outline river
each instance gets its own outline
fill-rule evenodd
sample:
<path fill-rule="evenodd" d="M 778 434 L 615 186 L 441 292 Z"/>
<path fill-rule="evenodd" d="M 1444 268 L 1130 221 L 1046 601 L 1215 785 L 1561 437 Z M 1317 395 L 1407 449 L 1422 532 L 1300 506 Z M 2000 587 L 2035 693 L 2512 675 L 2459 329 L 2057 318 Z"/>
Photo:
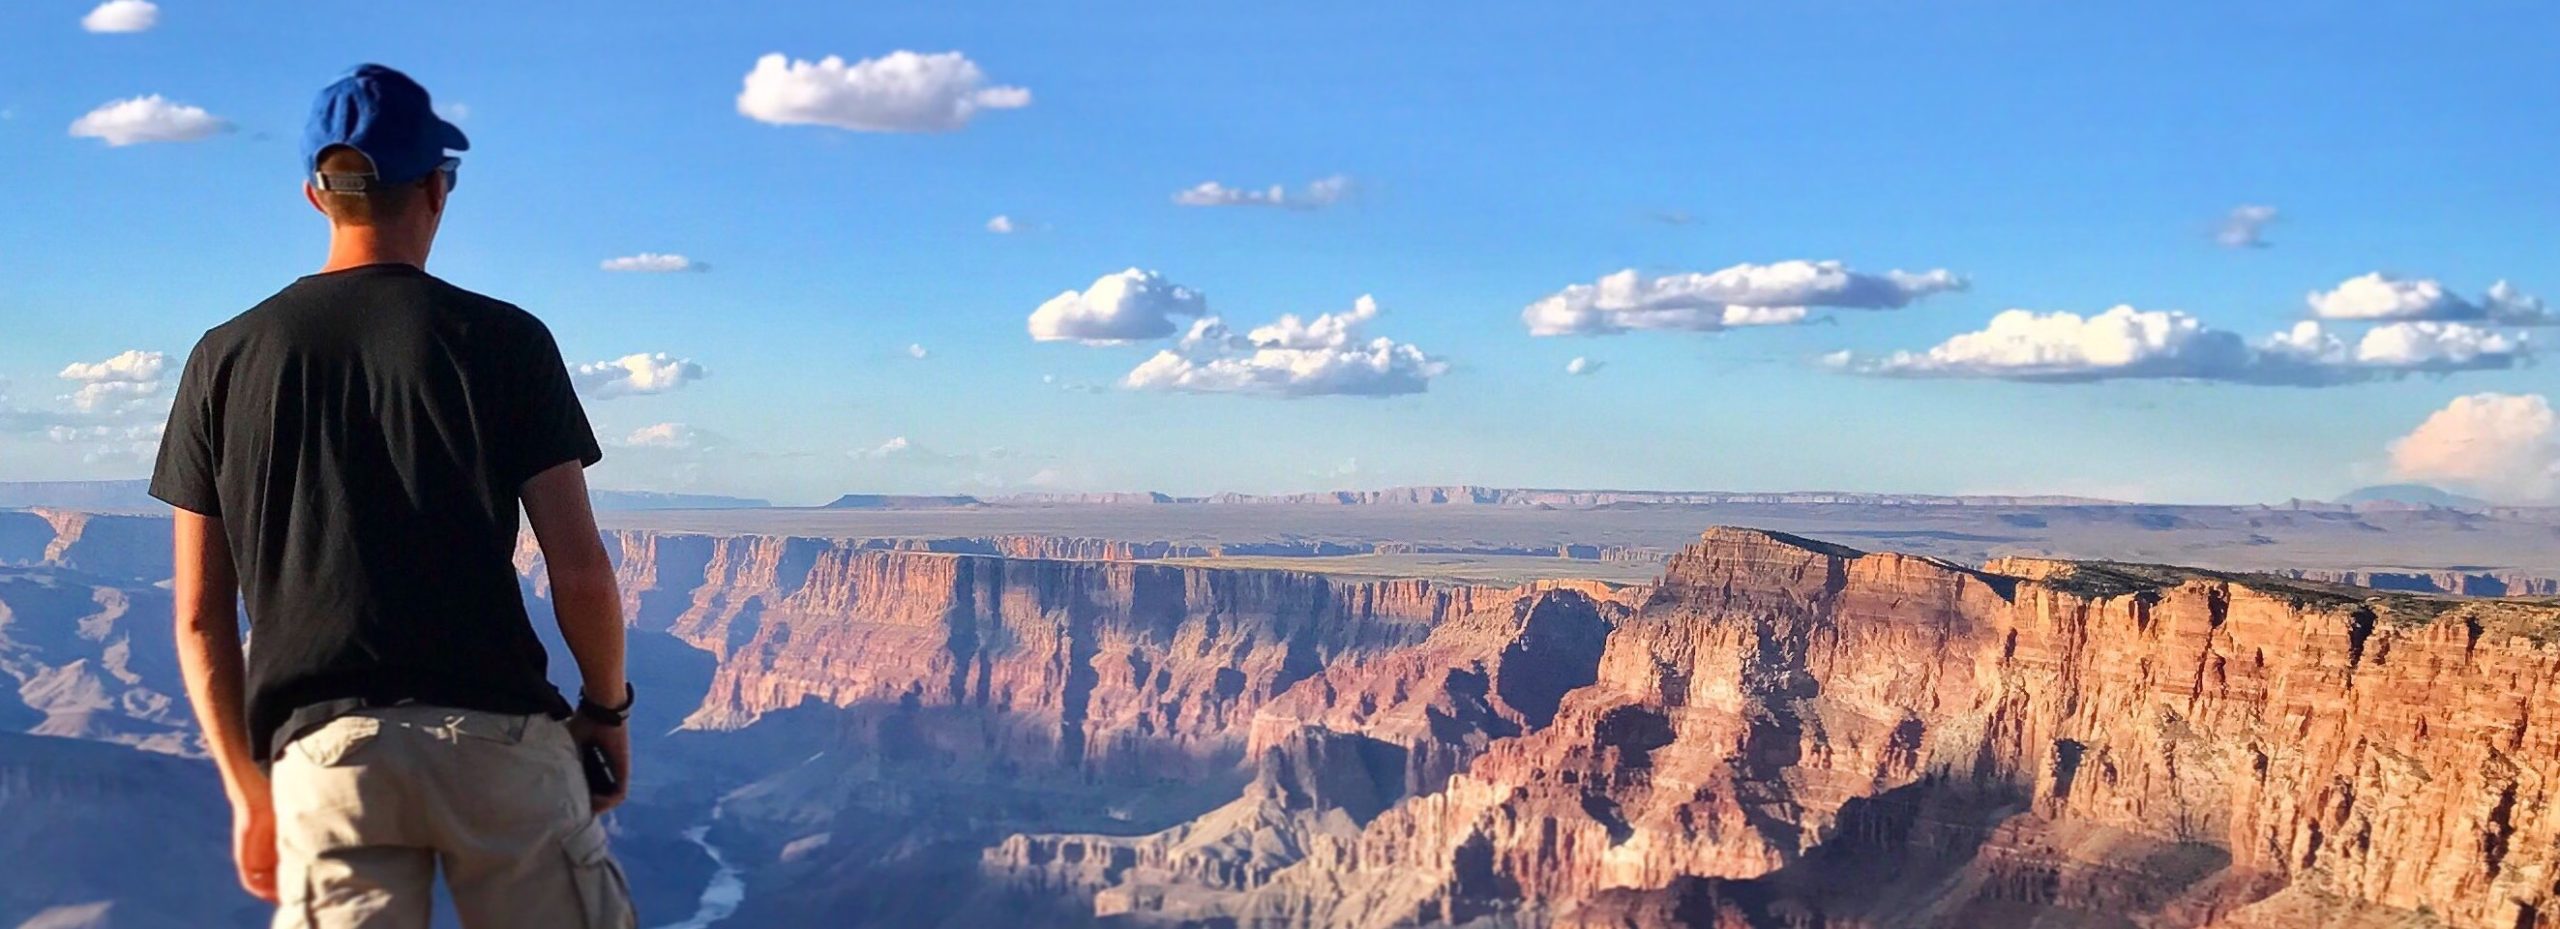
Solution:
<path fill-rule="evenodd" d="M 688 829 L 684 834 L 685 838 L 704 850 L 714 861 L 716 869 L 700 896 L 697 910 L 684 921 L 665 924 L 658 929 L 708 929 L 735 913 L 743 901 L 745 887 L 740 872 L 709 839 L 710 826 L 706 824 Z"/>

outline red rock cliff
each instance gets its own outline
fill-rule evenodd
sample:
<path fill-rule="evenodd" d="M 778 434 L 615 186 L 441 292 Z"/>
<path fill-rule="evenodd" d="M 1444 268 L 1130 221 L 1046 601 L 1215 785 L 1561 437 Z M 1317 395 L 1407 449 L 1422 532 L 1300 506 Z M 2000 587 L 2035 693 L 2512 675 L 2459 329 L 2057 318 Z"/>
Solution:
<path fill-rule="evenodd" d="M 1302 858 L 1219 911 L 1245 925 L 1394 926 L 1488 918 L 1571 926 L 2380 926 L 2541 927 L 2560 917 L 2560 817 L 2549 810 L 2560 767 L 2559 606 L 2392 596 L 2297 581 L 2142 566 L 2005 561 L 1983 570 L 1745 530 L 1717 530 L 1675 560 L 1643 609 L 1612 632 L 1593 683 L 1564 697 L 1549 726 L 1492 744 L 1443 790 L 1409 798 L 1369 820 L 1356 836 L 1305 835 Z"/>
<path fill-rule="evenodd" d="M 802 538 L 609 533 L 633 625 L 668 632 L 711 653 L 719 663 L 689 728 L 732 729 L 803 704 L 930 717 L 956 710 L 969 718 L 895 733 L 897 743 L 1016 762 L 1175 773 L 1230 768 L 1240 762 L 1253 715 L 1268 700 L 1333 663 L 1416 643 L 1447 619 L 1517 598 L 1517 592 L 1406 580 L 1349 580 L 1299 572 L 1222 570 L 1137 563 L 1048 561 L 884 550 L 864 543 Z M 520 560 L 535 579 L 538 556 L 528 551 Z"/>

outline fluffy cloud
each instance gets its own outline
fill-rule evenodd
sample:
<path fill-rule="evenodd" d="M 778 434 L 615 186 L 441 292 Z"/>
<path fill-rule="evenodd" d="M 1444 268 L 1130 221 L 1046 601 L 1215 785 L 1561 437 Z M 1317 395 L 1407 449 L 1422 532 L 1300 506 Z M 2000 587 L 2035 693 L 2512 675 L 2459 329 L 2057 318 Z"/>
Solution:
<path fill-rule="evenodd" d="M 570 368 L 573 381 L 581 391 L 599 398 L 662 393 L 678 389 L 707 376 L 704 368 L 688 359 L 679 359 L 664 353 L 631 354 L 612 361 L 581 364 Z"/>
<path fill-rule="evenodd" d="M 629 434 L 623 444 L 634 447 L 683 450 L 694 448 L 704 440 L 704 433 L 684 423 L 665 422 L 644 427 Z"/>
<path fill-rule="evenodd" d="M 2402 278 L 2375 272 L 2347 279 L 2331 290 L 2311 292 L 2306 298 L 2314 316 L 2322 319 L 2376 321 L 2484 321 L 2509 325 L 2547 325 L 2560 323 L 2540 298 L 2523 293 L 2504 279 L 2494 283 L 2478 301 L 2465 299 L 2433 278 Z"/>
<path fill-rule="evenodd" d="M 1261 189 L 1233 188 L 1214 181 L 1207 181 L 1174 194 L 1173 201 L 1179 205 L 1199 207 L 1234 206 L 1261 206 L 1294 209 L 1319 209 L 1338 203 L 1350 190 L 1351 182 L 1347 176 L 1335 175 L 1313 181 L 1298 192 L 1292 192 L 1277 184 Z"/>
<path fill-rule="evenodd" d="M 2228 248 L 2262 248 L 2268 246 L 2263 237 L 2263 229 L 2277 218 L 2278 212 L 2274 207 L 2261 205 L 2242 205 L 2231 210 L 2218 226 L 2215 237 L 2218 243 Z"/>
<path fill-rule="evenodd" d="M 1240 393 L 1295 397 L 1326 395 L 1390 396 L 1425 392 L 1431 380 L 1445 373 L 1449 366 L 1414 347 L 1382 337 L 1362 340 L 1360 330 L 1381 314 L 1373 298 L 1363 295 L 1348 312 L 1319 315 L 1310 321 L 1291 314 L 1237 337 L 1216 317 L 1199 319 L 1176 349 L 1162 350 L 1126 375 L 1122 384 L 1129 389 L 1209 393 Z"/>
<path fill-rule="evenodd" d="M 2117 307 L 2095 315 L 2010 310 L 1995 316 L 1984 330 L 1961 334 L 1923 352 L 1901 352 L 1864 360 L 1844 352 L 1825 359 L 1832 365 L 1861 373 L 1906 377 L 1992 378 L 2041 382 L 2081 382 L 2123 378 L 2169 378 L 2301 386 L 2344 384 L 2403 375 L 2512 367 L 2527 352 L 2521 339 L 2457 323 L 2407 322 L 2374 327 L 2352 343 L 2328 331 L 2318 322 L 2306 321 L 2253 345 L 2236 333 L 2210 328 L 2188 313 Z"/>
<path fill-rule="evenodd" d="M 1527 306 L 1521 317 L 1533 336 L 1616 334 L 1636 330 L 1716 331 L 1738 327 L 1795 324 L 1807 319 L 1811 308 L 1895 309 L 1932 294 L 1965 289 L 1966 280 L 1942 268 L 1919 274 L 1893 270 L 1880 275 L 1851 271 L 1836 261 L 1791 260 L 1770 264 L 1740 264 L 1714 272 L 1645 277 L 1630 268 L 1601 278 L 1594 284 L 1575 284 Z"/>
<path fill-rule="evenodd" d="M 2481 302 L 2489 318 L 2493 321 L 2511 325 L 2547 325 L 2560 324 L 2560 318 L 2551 313 L 2546 302 L 2538 296 L 2522 293 L 2508 281 L 2498 280 L 2485 292 Z"/>
<path fill-rule="evenodd" d="M 81 22 L 84 29 L 93 33 L 135 33 L 149 30 L 156 25 L 159 11 L 155 4 L 146 0 L 108 0 L 84 16 Z"/>
<path fill-rule="evenodd" d="M 2437 482 L 2498 499 L 2540 502 L 2560 497 L 2560 418 L 2544 396 L 2480 393 L 2456 399 L 2389 446 L 2392 471 L 2403 479 Z"/>
<path fill-rule="evenodd" d="M 1576 376 L 1581 376 L 1595 373 L 1605 366 L 1604 362 L 1598 361 L 1585 357 L 1577 356 L 1569 361 L 1565 367 L 1566 373 Z"/>
<path fill-rule="evenodd" d="M 989 232 L 1000 234 L 1010 234 L 1017 231 L 1017 224 L 1007 215 L 1000 214 L 993 217 L 986 222 L 985 227 Z"/>
<path fill-rule="evenodd" d="M 851 453 L 853 457 L 870 460 L 881 460 L 922 454 L 921 449 L 904 436 L 896 436 L 876 446 Z"/>
<path fill-rule="evenodd" d="M 1207 313 L 1205 299 L 1197 292 L 1171 282 L 1156 272 L 1132 268 L 1099 278 L 1083 292 L 1068 290 L 1041 304 L 1027 319 L 1027 330 L 1038 341 L 1078 341 L 1103 344 L 1168 337 L 1181 329 L 1174 317 L 1200 317 Z"/>
<path fill-rule="evenodd" d="M 681 254 L 644 253 L 607 259 L 601 262 L 602 270 L 616 272 L 665 273 L 709 270 L 709 265 L 694 261 Z"/>
<path fill-rule="evenodd" d="M 155 94 L 110 102 L 82 116 L 70 126 L 69 134 L 74 137 L 99 139 L 114 147 L 153 142 L 185 142 L 202 140 L 229 130 L 231 124 L 197 107 L 173 103 Z"/>
<path fill-rule="evenodd" d="M 2355 367 L 2394 372 L 2435 372 L 2508 367 L 2525 351 L 2522 339 L 2464 324 L 2423 321 L 2386 324 L 2369 329 L 2350 346 L 2346 339 L 2328 333 L 2318 322 L 2304 321 L 2260 344 L 2261 351 L 2272 359 L 2322 367 Z"/>
<path fill-rule="evenodd" d="M 74 363 L 65 367 L 58 375 L 62 379 L 86 382 L 148 382 L 158 380 L 166 369 L 166 355 L 155 351 L 129 350 L 98 362 Z"/>
<path fill-rule="evenodd" d="M 159 392 L 166 367 L 166 356 L 161 352 L 129 350 L 101 361 L 74 363 L 61 370 L 57 377 L 79 384 L 72 392 L 60 398 L 82 413 L 97 414 L 116 414 L 134 411 Z"/>
<path fill-rule="evenodd" d="M 746 77 L 736 105 L 741 115 L 777 125 L 809 124 L 872 132 L 949 132 L 965 127 L 980 111 L 1021 108 L 1031 103 L 1030 91 L 1021 87 L 989 86 L 980 67 L 957 51 L 929 55 L 903 50 L 849 64 L 835 55 L 816 62 L 791 59 L 779 53 L 764 55 Z"/>

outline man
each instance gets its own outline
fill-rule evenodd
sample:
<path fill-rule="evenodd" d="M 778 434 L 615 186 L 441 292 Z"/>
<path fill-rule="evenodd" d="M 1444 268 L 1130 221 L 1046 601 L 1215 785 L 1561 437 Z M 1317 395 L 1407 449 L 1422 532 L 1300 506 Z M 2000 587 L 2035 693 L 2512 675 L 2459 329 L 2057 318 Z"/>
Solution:
<path fill-rule="evenodd" d="M 279 906 L 275 926 L 425 929 L 438 867 L 469 929 L 629 929 L 628 893 L 596 816 L 622 799 L 629 771 L 622 621 L 614 577 L 595 528 L 582 470 L 601 455 L 550 332 L 522 309 L 446 284 L 423 270 L 455 183 L 464 134 L 434 114 L 427 91 L 398 71 L 366 64 L 321 91 L 303 138 L 304 196 L 332 226 L 327 264 L 202 338 L 186 364 L 150 491 L 175 507 L 177 645 L 191 698 L 235 812 L 235 854 L 244 888 Z M 520 504 L 544 552 L 561 633 L 581 672 L 584 694 L 575 712 L 545 678 L 547 657 L 524 608 L 513 561 Z M 251 640 L 244 659 L 236 612 L 245 592 Z M 583 760 L 609 772 L 592 791 Z"/>

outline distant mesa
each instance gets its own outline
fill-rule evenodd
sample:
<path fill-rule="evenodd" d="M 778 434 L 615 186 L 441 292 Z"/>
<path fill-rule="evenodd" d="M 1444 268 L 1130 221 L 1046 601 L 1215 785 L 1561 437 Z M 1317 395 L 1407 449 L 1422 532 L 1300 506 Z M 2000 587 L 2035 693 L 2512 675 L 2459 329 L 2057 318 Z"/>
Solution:
<path fill-rule="evenodd" d="M 825 509 L 885 510 L 949 508 L 978 506 L 982 502 L 977 498 L 965 495 L 915 495 L 848 493 L 826 505 Z"/>
<path fill-rule="evenodd" d="M 2427 484 L 2401 483 L 2369 486 L 2357 489 L 2339 497 L 2335 502 L 2355 506 L 2401 506 L 2417 508 L 2432 507 L 2469 510 L 2485 510 L 2494 506 L 2489 501 L 2454 493 Z"/>
<path fill-rule="evenodd" d="M 1938 506 L 2125 506 L 2122 501 L 2062 495 L 1970 495 L 1966 496 L 1832 492 L 1825 491 L 1765 493 L 1534 489 L 1455 485 L 1438 485 L 1276 494 L 1220 493 L 1203 496 L 1178 496 L 1157 492 L 1035 493 L 984 497 L 946 495 L 847 494 L 827 507 L 835 509 L 913 509 L 947 507 L 1178 505 L 1456 506 L 1582 508 L 1653 506 L 1702 506 L 1744 504 Z"/>

